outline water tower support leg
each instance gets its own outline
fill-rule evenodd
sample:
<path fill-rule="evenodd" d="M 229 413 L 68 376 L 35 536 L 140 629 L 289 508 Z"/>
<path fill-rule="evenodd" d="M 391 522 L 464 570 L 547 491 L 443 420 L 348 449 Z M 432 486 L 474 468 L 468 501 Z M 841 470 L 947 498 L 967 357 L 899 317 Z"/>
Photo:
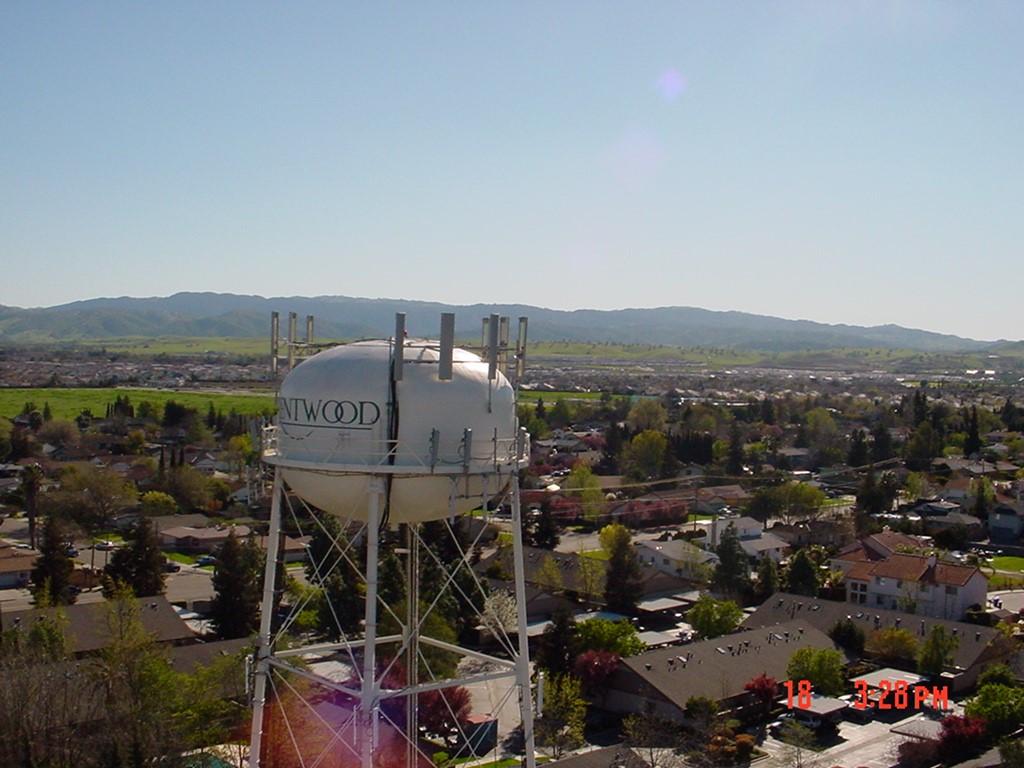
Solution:
<path fill-rule="evenodd" d="M 512 514 L 513 544 L 515 564 L 515 587 L 517 608 L 518 654 L 516 661 L 516 678 L 519 689 L 521 714 L 524 736 L 525 759 L 524 764 L 525 768 L 535 768 L 535 746 L 532 701 L 530 683 L 529 652 L 527 629 L 526 596 L 524 572 L 524 551 L 522 534 L 520 494 L 518 479 L 512 481 Z"/>
<path fill-rule="evenodd" d="M 378 590 L 378 568 L 380 525 L 380 507 L 384 489 L 383 478 L 373 476 L 370 480 L 367 528 L 366 578 L 364 646 L 364 663 L 360 705 L 361 715 L 361 759 L 363 768 L 372 768 L 377 721 L 378 687 L 376 680 L 377 598 Z"/>
<path fill-rule="evenodd" d="M 249 768 L 259 768 L 262 745 L 262 734 L 268 676 L 270 672 L 270 658 L 272 651 L 272 639 L 271 634 L 273 611 L 274 584 L 279 544 L 283 482 L 279 471 L 275 470 L 271 508 L 271 514 L 267 542 L 267 560 L 265 569 L 261 619 L 257 650 L 257 662 L 254 674 L 253 715 L 250 746 Z"/>

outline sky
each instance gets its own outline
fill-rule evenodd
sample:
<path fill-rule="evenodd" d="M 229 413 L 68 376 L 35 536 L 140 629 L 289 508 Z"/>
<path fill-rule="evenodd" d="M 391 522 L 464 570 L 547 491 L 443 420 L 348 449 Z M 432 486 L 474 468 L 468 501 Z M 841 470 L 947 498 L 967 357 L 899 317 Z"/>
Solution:
<path fill-rule="evenodd" d="M 894 324 L 985 340 L 1024 338 L 1024 46 L 1024 4 L 1018 0 L 797 2 L 534 0 L 511 2 L 59 2 L 11 0 L 0 5 L 0 305 L 35 307 L 105 296 L 164 296 L 180 291 L 380 297 L 453 303 L 519 303 L 559 309 L 689 306 L 856 325 Z"/>

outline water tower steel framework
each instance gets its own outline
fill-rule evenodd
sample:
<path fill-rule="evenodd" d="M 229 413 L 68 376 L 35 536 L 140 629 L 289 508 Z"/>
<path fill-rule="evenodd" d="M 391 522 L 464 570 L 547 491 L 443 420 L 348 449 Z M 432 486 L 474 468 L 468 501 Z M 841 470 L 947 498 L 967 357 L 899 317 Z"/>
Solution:
<path fill-rule="evenodd" d="M 280 386 L 275 424 L 263 430 L 261 454 L 274 476 L 259 642 L 252 677 L 253 712 L 250 768 L 268 764 L 267 726 L 274 722 L 276 750 L 291 748 L 296 758 L 274 763 L 314 766 L 430 765 L 432 755 L 425 753 L 417 718 L 419 697 L 435 690 L 452 712 L 444 693 L 462 685 L 495 692 L 486 715 L 518 704 L 517 720 L 522 724 L 526 768 L 535 768 L 518 472 L 529 463 L 529 436 L 517 425 L 517 387 L 525 363 L 526 319 L 521 317 L 515 349 L 508 347 L 508 318 L 485 317 L 481 356 L 454 346 L 454 314 L 444 313 L 438 341 L 407 339 L 404 314 L 396 315 L 395 337 L 335 346 L 296 363 L 289 348 L 289 371 Z M 325 530 L 320 514 L 338 517 L 347 536 L 334 542 L 330 561 L 313 564 L 314 579 L 324 584 L 334 568 L 356 569 L 365 597 L 360 631 L 336 629 L 338 640 L 285 648 L 280 642 L 306 606 L 301 601 L 283 621 L 275 622 L 273 610 L 283 517 L 286 508 L 298 526 L 303 519 Z M 474 574 L 471 595 L 456 577 L 473 574 L 467 559 L 487 525 L 476 525 L 476 538 L 463 548 L 460 515 L 476 509 L 486 523 L 498 502 L 511 507 L 515 616 L 502 618 L 489 608 L 479 618 L 506 656 L 467 649 L 425 633 L 444 591 L 476 605 L 487 592 Z M 385 601 L 379 581 L 382 535 L 405 539 L 393 552 L 405 557 L 404 608 Z M 422 528 L 429 522 L 444 529 L 460 554 L 444 563 L 423 543 Z M 425 560 L 440 576 L 432 602 L 421 601 L 420 565 Z M 455 674 L 435 674 L 424 648 L 459 657 Z M 305 347 L 312 349 L 312 318 L 308 318 Z M 463 746 L 472 736 L 461 731 L 459 741 Z M 273 320 L 275 369 L 277 318 Z M 357 545 L 365 547 L 365 558 L 358 557 Z"/>

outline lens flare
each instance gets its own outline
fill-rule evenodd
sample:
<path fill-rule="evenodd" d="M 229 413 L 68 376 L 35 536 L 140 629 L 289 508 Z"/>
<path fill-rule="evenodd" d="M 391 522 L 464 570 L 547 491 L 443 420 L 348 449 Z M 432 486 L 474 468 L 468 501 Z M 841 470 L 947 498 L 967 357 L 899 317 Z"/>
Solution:
<path fill-rule="evenodd" d="M 655 87 L 663 99 L 670 102 L 676 101 L 686 89 L 687 85 L 687 79 L 674 68 L 669 68 L 660 74 L 655 83 Z"/>

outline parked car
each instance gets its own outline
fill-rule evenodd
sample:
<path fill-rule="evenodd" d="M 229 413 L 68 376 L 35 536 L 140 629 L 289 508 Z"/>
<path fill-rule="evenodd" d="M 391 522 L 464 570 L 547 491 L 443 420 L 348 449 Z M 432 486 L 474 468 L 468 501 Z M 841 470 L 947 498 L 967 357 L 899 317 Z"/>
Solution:
<path fill-rule="evenodd" d="M 112 541 L 108 540 L 104 540 L 94 544 L 94 549 L 102 551 L 108 551 L 116 549 L 116 544 Z"/>
<path fill-rule="evenodd" d="M 212 555 L 203 555 L 196 560 L 196 566 L 202 566 L 215 565 L 217 562 L 217 558 Z"/>
<path fill-rule="evenodd" d="M 861 723 L 867 723 L 874 719 L 875 713 L 875 708 L 874 703 L 869 700 L 866 706 L 859 706 L 861 697 L 857 694 L 849 694 L 838 697 L 842 700 L 847 702 L 847 706 L 843 713 L 844 718 L 851 721 Z"/>
<path fill-rule="evenodd" d="M 79 554 L 79 550 L 73 545 L 68 545 L 65 550 L 65 554 L 69 557 L 77 557 Z"/>
<path fill-rule="evenodd" d="M 181 571 L 181 565 L 178 563 L 168 559 L 165 563 L 165 571 L 169 573 L 175 573 Z"/>
<path fill-rule="evenodd" d="M 795 723 L 811 730 L 816 731 L 825 725 L 825 721 L 819 716 L 801 709 L 797 709 L 793 711 L 784 713 L 778 717 L 780 718 L 768 726 L 769 733 L 773 736 L 777 737 L 782 734 L 784 730 L 789 723 Z"/>

